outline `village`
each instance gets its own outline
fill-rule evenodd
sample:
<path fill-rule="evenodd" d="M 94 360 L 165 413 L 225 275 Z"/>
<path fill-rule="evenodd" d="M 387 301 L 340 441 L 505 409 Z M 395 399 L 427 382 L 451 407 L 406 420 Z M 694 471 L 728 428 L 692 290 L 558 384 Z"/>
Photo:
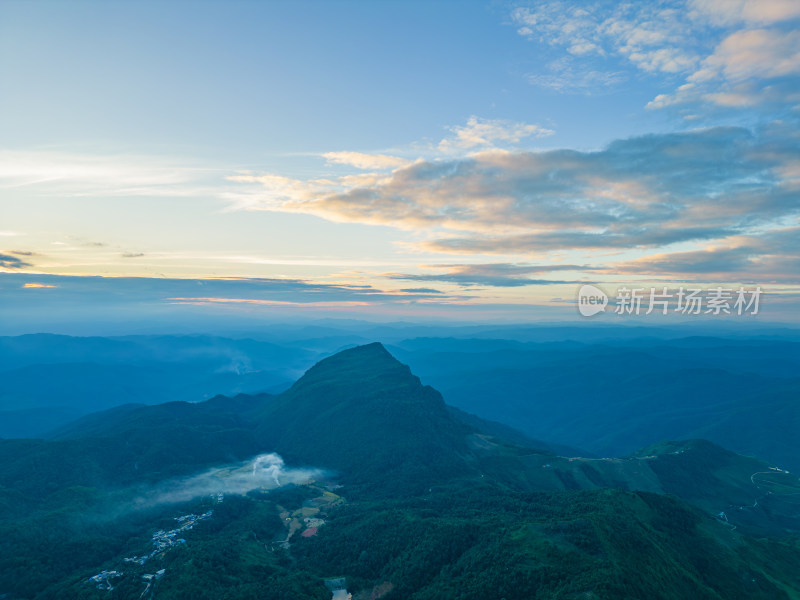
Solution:
<path fill-rule="evenodd" d="M 144 566 L 150 559 L 165 552 L 171 548 L 186 544 L 186 540 L 178 535 L 190 530 L 199 522 L 209 519 L 213 516 L 213 508 L 200 515 L 188 514 L 173 518 L 181 526 L 167 531 L 159 530 L 153 533 L 151 539 L 154 549 L 146 555 L 123 558 L 124 562 Z M 125 576 L 124 572 L 113 570 L 105 570 L 87 579 L 89 583 L 94 583 L 99 590 L 111 591 L 114 589 L 113 580 Z M 166 569 L 160 569 L 154 573 L 140 575 L 146 587 L 141 597 L 152 591 L 154 582 L 162 578 Z M 222 503 L 225 495 L 221 492 L 211 496 L 218 504 Z"/>
<path fill-rule="evenodd" d="M 286 537 L 273 542 L 267 549 L 273 551 L 278 548 L 289 550 L 292 537 L 299 532 L 300 537 L 306 538 L 316 536 L 320 528 L 325 525 L 329 510 L 335 506 L 345 504 L 345 499 L 330 490 L 340 486 L 326 486 L 322 488 L 312 482 L 309 486 L 321 495 L 303 501 L 298 508 L 287 508 L 280 505 L 275 506 L 286 531 Z M 123 562 L 141 567 L 173 548 L 185 545 L 187 541 L 182 535 L 201 522 L 213 517 L 214 510 L 210 509 L 199 515 L 192 513 L 174 517 L 178 526 L 170 530 L 161 529 L 154 532 L 151 537 L 152 550 L 146 555 L 125 557 Z M 115 589 L 114 580 L 125 576 L 124 571 L 112 570 L 105 570 L 87 579 L 89 583 L 94 584 L 98 590 L 111 591 Z M 145 586 L 140 598 L 153 597 L 155 582 L 162 578 L 167 570 L 163 568 L 157 571 L 140 575 L 142 582 Z M 345 578 L 334 578 L 325 581 L 335 600 L 344 600 L 350 597 L 345 588 Z M 218 505 L 224 501 L 224 493 L 211 494 L 212 502 Z"/>
<path fill-rule="evenodd" d="M 179 538 L 178 535 L 186 531 L 190 530 L 200 521 L 211 518 L 213 514 L 213 510 L 209 510 L 201 515 L 190 514 L 177 517 L 174 519 L 182 525 L 175 529 L 167 531 L 161 530 L 154 532 L 152 536 L 152 541 L 154 548 L 150 553 L 144 556 L 136 556 L 124 559 L 125 562 L 135 563 L 142 565 L 155 556 L 173 547 L 187 543 L 184 538 Z"/>

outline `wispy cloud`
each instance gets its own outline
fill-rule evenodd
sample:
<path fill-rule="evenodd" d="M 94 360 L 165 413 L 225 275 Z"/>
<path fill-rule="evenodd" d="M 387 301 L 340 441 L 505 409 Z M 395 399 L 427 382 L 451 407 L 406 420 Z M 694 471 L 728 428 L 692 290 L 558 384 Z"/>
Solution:
<path fill-rule="evenodd" d="M 429 292 L 415 291 L 412 296 L 406 291 L 386 289 L 365 283 L 324 283 L 297 279 L 229 278 L 186 279 L 145 277 L 105 277 L 65 276 L 6 272 L 0 279 L 0 309 L 7 310 L 19 308 L 41 310 L 100 306 L 123 309 L 130 307 L 134 310 L 182 305 L 251 309 L 326 308 L 355 308 L 381 304 L 404 303 L 412 299 L 438 301 L 464 300 L 435 291 Z M 54 294 L 33 298 L 23 290 L 31 288 L 54 288 Z"/>
<path fill-rule="evenodd" d="M 28 188 L 41 193 L 57 194 L 63 197 L 98 196 L 136 197 L 141 196 L 186 197 L 201 195 L 214 195 L 220 192 L 219 184 L 223 170 L 189 163 L 172 157 L 102 154 L 81 154 L 44 150 L 38 151 L 32 150 L 22 151 L 2 149 L 0 153 L 0 189 Z"/>
<path fill-rule="evenodd" d="M 17 256 L 10 254 L 0 254 L 0 268 L 12 270 L 16 270 L 21 269 L 32 266 L 30 263 L 24 261 Z"/>
<path fill-rule="evenodd" d="M 357 152 L 340 151 L 338 152 L 327 152 L 322 155 L 329 163 L 353 166 L 360 169 L 371 170 L 394 169 L 406 165 L 410 162 L 406 159 L 382 154 L 373 154 Z"/>
<path fill-rule="evenodd" d="M 688 6 L 692 13 L 692 17 L 696 19 L 706 19 L 713 24 L 721 26 L 740 25 L 761 25 L 772 24 L 800 18 L 800 4 L 793 0 L 689 0 Z"/>
<path fill-rule="evenodd" d="M 25 289 L 54 289 L 58 286 L 48 284 L 36 283 L 26 283 L 22 286 L 24 290 Z"/>
<path fill-rule="evenodd" d="M 368 306 L 371 302 L 361 301 L 291 301 L 273 300 L 250 298 L 233 298 L 227 297 L 223 298 L 205 297 L 179 297 L 175 298 L 168 298 L 167 302 L 174 304 L 210 305 L 217 304 L 244 304 L 273 307 L 287 307 L 326 308 L 337 308 L 363 306 Z"/>
<path fill-rule="evenodd" d="M 800 31 L 795 30 L 787 31 L 764 29 L 751 29 L 735 32 L 727 36 L 675 92 L 659 95 L 648 104 L 649 108 L 661 108 L 679 105 L 688 105 L 705 102 L 722 107 L 743 108 L 768 103 L 782 105 L 800 103 L 800 84 L 796 78 L 800 73 Z"/>
<path fill-rule="evenodd" d="M 425 281 L 451 283 L 466 287 L 480 286 L 499 287 L 518 287 L 532 285 L 543 285 L 557 283 L 566 283 L 565 281 L 528 277 L 532 275 L 562 271 L 573 271 L 580 272 L 594 269 L 583 265 L 542 265 L 499 263 L 489 263 L 485 264 L 449 264 L 424 266 L 425 269 L 439 271 L 432 273 L 389 273 L 384 276 L 393 279 L 415 281 Z"/>
<path fill-rule="evenodd" d="M 406 293 L 413 294 L 443 294 L 443 292 L 439 290 L 432 288 L 401 288 L 399 291 Z"/>
<path fill-rule="evenodd" d="M 390 155 L 340 151 L 321 154 L 329 164 L 351 166 L 367 171 L 363 173 L 335 175 L 302 180 L 274 173 L 256 173 L 248 170 L 227 176 L 226 181 L 243 184 L 256 184 L 248 189 L 226 190 L 222 195 L 233 209 L 270 210 L 316 214 L 332 221 L 356 221 L 344 213 L 343 207 L 330 207 L 330 211 L 317 199 L 326 198 L 332 201 L 338 196 L 352 191 L 383 188 L 417 168 L 428 169 L 444 156 L 450 159 L 482 152 L 506 152 L 531 139 L 549 136 L 555 132 L 540 125 L 499 119 L 492 120 L 471 116 L 464 125 L 448 127 L 450 134 L 435 145 L 425 148 L 430 160 L 418 159 L 414 161 Z"/>
<path fill-rule="evenodd" d="M 511 16 L 520 35 L 551 47 L 566 50 L 565 56 L 549 64 L 547 71 L 527 75 L 531 83 L 562 91 L 589 90 L 586 80 L 594 87 L 613 80 L 609 74 L 619 70 L 608 66 L 619 61 L 645 73 L 684 76 L 685 81 L 676 88 L 668 76 L 661 80 L 672 89 L 656 96 L 647 106 L 652 109 L 679 107 L 686 118 L 696 118 L 699 110 L 761 106 L 790 107 L 800 103 L 800 54 L 799 7 L 794 0 L 677 0 L 653 3 L 619 3 L 602 0 L 575 5 L 556 0 L 536 2 L 513 10 Z"/>
<path fill-rule="evenodd" d="M 580 66 L 572 57 L 562 57 L 547 64 L 547 73 L 529 74 L 525 78 L 533 85 L 549 89 L 559 92 L 576 92 L 588 95 L 596 95 L 605 93 L 615 86 L 627 80 L 627 76 L 622 71 L 606 71 Z"/>
<path fill-rule="evenodd" d="M 438 145 L 438 149 L 443 152 L 463 151 L 478 148 L 484 149 L 499 146 L 503 147 L 517 145 L 524 140 L 534 137 L 544 137 L 552 135 L 554 131 L 536 124 L 498 120 L 481 119 L 472 115 L 464 126 L 455 126 L 450 128 L 452 136 L 444 138 Z"/>
<path fill-rule="evenodd" d="M 701 278 L 715 276 L 766 283 L 797 283 L 797 274 L 800 269 L 800 226 L 788 227 L 779 227 L 751 235 L 733 237 L 698 250 L 656 253 L 616 264 L 615 270 L 643 275 L 686 275 Z"/>
<path fill-rule="evenodd" d="M 669 3 L 632 3 L 598 2 L 582 3 L 577 6 L 559 1 L 536 2 L 530 7 L 518 7 L 512 13 L 512 18 L 518 27 L 517 32 L 522 36 L 538 39 L 548 45 L 562 47 L 574 57 L 620 55 L 641 70 L 675 73 L 691 68 L 699 59 L 687 33 L 688 15 Z"/>
<path fill-rule="evenodd" d="M 754 248 L 743 246 L 737 247 L 720 247 L 701 250 L 654 254 L 617 265 L 617 269 L 621 272 L 631 272 L 639 274 L 704 274 L 728 274 L 744 271 L 752 264 L 752 260 L 755 256 Z"/>

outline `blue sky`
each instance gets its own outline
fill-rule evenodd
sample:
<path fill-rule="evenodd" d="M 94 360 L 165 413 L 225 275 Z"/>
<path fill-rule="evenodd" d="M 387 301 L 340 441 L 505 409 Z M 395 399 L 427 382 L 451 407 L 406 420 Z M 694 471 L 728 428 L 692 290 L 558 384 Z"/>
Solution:
<path fill-rule="evenodd" d="M 790 0 L 692 0 L 668 2 L 137 2 L 6 2 L 0 3 L 0 280 L 4 311 L 61 305 L 80 291 L 83 305 L 107 310 L 115 289 L 153 310 L 200 305 L 280 317 L 286 311 L 381 318 L 564 319 L 580 282 L 620 285 L 764 286 L 773 302 L 772 320 L 795 320 L 800 269 L 800 4 Z M 189 294 L 183 281 L 208 282 L 213 295 Z"/>

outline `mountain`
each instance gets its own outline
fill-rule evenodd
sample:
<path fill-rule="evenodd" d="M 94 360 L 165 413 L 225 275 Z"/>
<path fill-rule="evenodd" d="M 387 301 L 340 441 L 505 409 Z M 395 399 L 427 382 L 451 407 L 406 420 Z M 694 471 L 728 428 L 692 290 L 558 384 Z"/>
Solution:
<path fill-rule="evenodd" d="M 476 430 L 493 437 L 508 441 L 523 447 L 535 449 L 563 456 L 578 456 L 587 457 L 593 455 L 583 450 L 555 443 L 548 443 L 530 437 L 519 430 L 505 424 L 481 418 L 476 415 L 464 411 L 452 406 L 448 405 L 447 408 L 452 417 Z"/>
<path fill-rule="evenodd" d="M 344 507 L 323 536 L 314 536 L 293 551 L 302 564 L 316 564 L 322 572 L 347 574 L 368 599 L 391 589 L 386 598 L 424 600 L 465 598 L 548 599 L 698 599 L 709 600 L 797 598 L 800 582 L 794 563 L 800 555 L 797 543 L 754 540 L 710 521 L 697 510 L 671 496 L 609 489 L 547 493 L 522 493 L 498 489 L 488 484 L 469 488 L 443 487 L 415 502 L 358 503 Z"/>
<path fill-rule="evenodd" d="M 46 436 L 52 431 L 79 418 L 84 412 L 64 406 L 42 406 L 35 408 L 0 411 L 0 438 L 41 438 Z"/>
<path fill-rule="evenodd" d="M 314 351 L 249 339 L 232 339 L 209 336 L 133 336 L 110 338 L 39 334 L 0 338 L 0 437 L 38 437 L 85 414 L 129 403 L 154 404 L 180 400 L 197 402 L 222 393 L 229 395 L 245 392 L 279 391 L 287 388 L 320 353 Z"/>
<path fill-rule="evenodd" d="M 279 452 L 290 463 L 320 465 L 341 473 L 349 483 L 379 487 L 387 493 L 414 493 L 441 479 L 475 472 L 474 460 L 466 438 L 474 429 L 452 417 L 440 394 L 426 386 L 380 344 L 374 343 L 343 351 L 318 363 L 282 395 L 239 395 L 232 399 L 219 397 L 203 403 L 169 403 L 151 407 L 136 406 L 122 407 L 84 418 L 55 432 L 53 439 L 59 441 L 99 438 L 124 440 L 126 447 L 141 448 L 136 460 L 140 468 L 154 469 L 163 453 L 153 449 L 162 447 L 161 440 L 170 440 L 169 448 L 175 448 L 175 440 L 193 449 L 208 435 L 228 436 L 239 441 L 240 451 L 231 455 L 242 459 L 242 449 Z"/>
<path fill-rule="evenodd" d="M 386 348 L 443 395 L 446 403 L 483 419 L 510 426 L 555 452 L 600 456 L 625 456 L 660 439 L 707 439 L 744 455 L 757 456 L 791 470 L 800 470 L 800 443 L 795 433 L 800 427 L 800 411 L 795 400 L 800 390 L 800 342 L 793 331 L 748 330 L 738 335 L 708 328 L 709 335 L 696 335 L 705 328 L 650 328 L 638 327 L 428 328 L 429 335 L 458 336 L 407 338 L 424 330 L 399 324 L 378 327 L 361 324 L 357 334 L 333 327 L 273 327 L 259 337 L 172 336 L 76 337 L 45 334 L 0 338 L 0 437 L 42 437 L 79 416 L 125 404 L 159 404 L 176 401 L 199 402 L 217 395 L 276 393 L 284 390 L 318 359 L 362 341 L 367 334 L 386 340 Z"/>
<path fill-rule="evenodd" d="M 704 438 L 742 454 L 760 457 L 800 472 L 800 408 L 796 400 L 800 394 L 800 343 L 795 339 L 764 338 L 730 339 L 694 336 L 668 340 L 653 338 L 613 340 L 589 344 L 572 341 L 519 343 L 509 340 L 471 340 L 425 338 L 400 342 L 391 347 L 397 356 L 410 365 L 418 375 L 441 392 L 449 404 L 486 419 L 512 426 L 535 439 L 581 448 L 598 456 L 625 456 L 656 440 Z"/>
<path fill-rule="evenodd" d="M 241 395 L 231 398 L 220 396 L 202 403 L 173 402 L 155 406 L 125 406 L 85 417 L 60 430 L 53 436 L 59 459 L 70 452 L 63 444 L 116 443 L 129 459 L 106 477 L 123 483 L 139 478 L 181 475 L 206 463 L 239 461 L 260 452 L 278 451 L 289 464 L 320 466 L 340 475 L 342 482 L 384 496 L 413 496 L 449 480 L 474 480 L 490 473 L 492 479 L 520 490 L 545 491 L 610 488 L 672 494 L 694 504 L 711 516 L 738 507 L 727 518 L 733 523 L 755 532 L 800 531 L 800 521 L 786 495 L 797 487 L 791 481 L 783 484 L 789 491 L 763 498 L 759 506 L 751 506 L 772 484 L 759 486 L 750 479 L 754 473 L 773 472 L 777 478 L 783 469 L 754 458 L 744 457 L 700 439 L 649 446 L 625 458 L 580 457 L 568 448 L 550 447 L 509 427 L 487 421 L 447 406 L 437 391 L 425 385 L 378 342 L 342 351 L 314 365 L 287 391 L 279 395 Z"/>
<path fill-rule="evenodd" d="M 758 460 L 738 455 L 705 441 L 660 442 L 625 458 L 563 457 L 512 430 L 452 411 L 437 391 L 425 384 L 378 343 L 341 351 L 317 363 L 284 393 L 217 397 L 201 403 L 175 402 L 154 406 L 129 405 L 81 418 L 47 440 L 0 440 L 0 593 L 10 598 L 138 598 L 145 589 L 162 598 L 330 598 L 323 581 L 343 577 L 358 598 L 507 598 L 789 599 L 800 595 L 796 476 Z M 226 496 L 223 503 L 205 487 L 170 501 L 143 501 L 188 488 L 242 471 L 249 478 L 249 457 L 277 451 L 290 467 L 315 467 L 328 473 L 312 483 Z M 145 566 L 123 560 L 147 551 L 155 532 L 172 529 L 179 515 L 206 515 L 176 549 L 157 553 Z M 123 573 L 108 592 L 87 581 L 101 571 Z M 322 517 L 323 524 L 311 527 L 302 519 Z M 163 580 L 141 579 L 164 568 Z"/>
<path fill-rule="evenodd" d="M 323 456 L 326 466 L 346 474 L 347 480 L 355 484 L 373 485 L 377 480 L 387 493 L 416 493 L 440 479 L 472 473 L 466 436 L 474 430 L 452 418 L 440 394 L 431 387 L 426 386 L 380 344 L 374 343 L 343 351 L 318 363 L 286 392 L 264 406 L 256 416 L 258 434 L 292 463 L 317 464 Z"/>

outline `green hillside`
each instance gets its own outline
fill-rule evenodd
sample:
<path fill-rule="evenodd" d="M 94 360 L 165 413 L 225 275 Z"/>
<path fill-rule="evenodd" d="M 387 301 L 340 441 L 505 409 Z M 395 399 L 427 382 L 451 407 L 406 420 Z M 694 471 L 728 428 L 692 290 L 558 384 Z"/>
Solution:
<path fill-rule="evenodd" d="M 797 477 L 759 460 L 738 455 L 704 441 L 662 442 L 622 459 L 562 457 L 518 434 L 504 440 L 502 427 L 459 415 L 378 343 L 341 351 L 317 364 L 282 395 L 218 397 L 206 402 L 122 407 L 86 417 L 61 431 L 56 440 L 0 440 L 0 593 L 9 598 L 139 598 L 144 591 L 160 598 L 330 598 L 324 580 L 342 577 L 357 599 L 497 598 L 700 599 L 704 600 L 800 598 Z M 322 468 L 324 473 L 271 491 L 253 483 L 246 493 L 222 493 L 226 473 L 249 478 L 251 457 L 277 451 L 289 466 Z M 158 551 L 143 564 L 124 559 L 149 555 L 157 538 L 187 517 L 193 526 L 173 537 L 185 540 Z M 173 497 L 164 492 L 194 487 L 199 491 Z"/>

